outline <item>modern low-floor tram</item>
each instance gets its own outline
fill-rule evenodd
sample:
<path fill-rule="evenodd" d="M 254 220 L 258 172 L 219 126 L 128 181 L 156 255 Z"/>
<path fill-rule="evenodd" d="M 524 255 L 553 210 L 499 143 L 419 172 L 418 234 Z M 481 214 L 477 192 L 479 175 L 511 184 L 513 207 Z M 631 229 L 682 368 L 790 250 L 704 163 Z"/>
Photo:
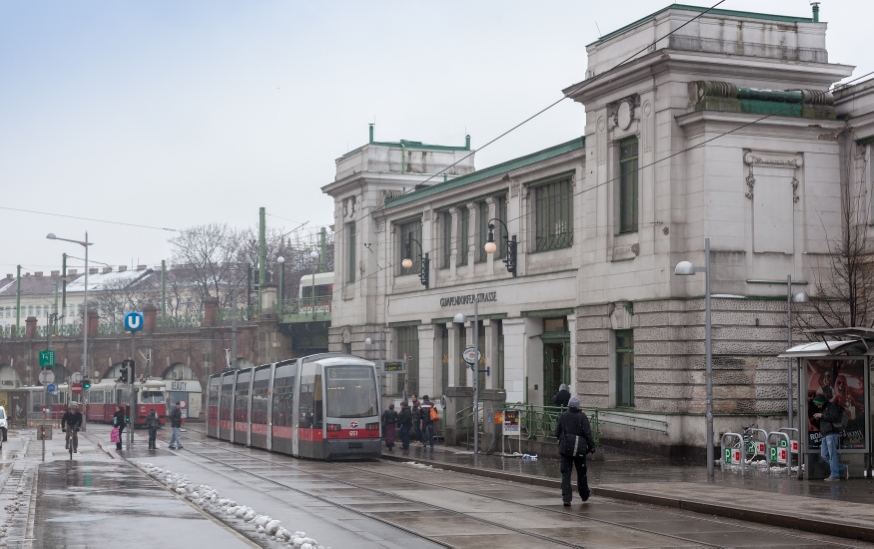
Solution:
<path fill-rule="evenodd" d="M 210 376 L 208 387 L 208 409 L 207 432 L 208 436 L 244 445 L 306 458 L 331 460 L 377 458 L 381 453 L 380 403 L 375 363 L 352 355 L 336 353 L 325 353 L 245 369 L 228 371 Z"/>

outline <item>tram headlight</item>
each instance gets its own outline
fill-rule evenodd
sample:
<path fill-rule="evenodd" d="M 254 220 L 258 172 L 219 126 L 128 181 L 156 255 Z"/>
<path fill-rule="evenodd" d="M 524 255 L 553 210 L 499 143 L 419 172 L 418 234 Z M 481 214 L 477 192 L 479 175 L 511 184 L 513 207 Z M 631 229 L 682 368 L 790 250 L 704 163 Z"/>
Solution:
<path fill-rule="evenodd" d="M 366 426 L 366 430 L 369 431 L 378 431 L 379 429 L 379 423 L 375 422 L 373 423 L 367 423 Z"/>
<path fill-rule="evenodd" d="M 326 429 L 330 432 L 338 432 L 342 430 L 342 428 L 340 424 L 328 424 Z"/>

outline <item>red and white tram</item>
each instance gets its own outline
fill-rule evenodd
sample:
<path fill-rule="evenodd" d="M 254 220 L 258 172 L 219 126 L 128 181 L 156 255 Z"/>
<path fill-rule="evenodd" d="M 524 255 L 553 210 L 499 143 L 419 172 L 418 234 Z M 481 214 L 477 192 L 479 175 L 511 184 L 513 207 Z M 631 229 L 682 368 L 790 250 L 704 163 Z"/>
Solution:
<path fill-rule="evenodd" d="M 359 357 L 337 353 L 327 353 L 239 370 L 228 371 L 210 376 L 208 387 L 208 436 L 245 445 L 307 458 L 324 459 L 351 459 L 376 458 L 381 455 L 380 439 L 381 428 L 376 365 Z"/>
<path fill-rule="evenodd" d="M 72 394 L 70 384 L 59 384 L 57 395 L 49 395 L 44 386 L 35 386 L 24 388 L 30 392 L 30 401 L 32 413 L 41 413 L 44 407 L 51 401 L 52 417 L 59 419 L 68 408 L 70 403 L 77 402 L 86 417 L 87 421 L 96 422 L 111 423 L 117 406 L 122 404 L 124 411 L 129 412 L 130 400 L 130 390 L 128 384 L 119 384 L 114 381 L 104 379 L 100 383 L 94 384 L 87 390 L 82 390 L 88 395 Z M 147 380 L 143 382 L 135 382 L 136 405 L 132 415 L 128 415 L 133 426 L 144 426 L 147 416 L 154 407 L 163 425 L 166 418 L 167 394 L 164 380 Z"/>

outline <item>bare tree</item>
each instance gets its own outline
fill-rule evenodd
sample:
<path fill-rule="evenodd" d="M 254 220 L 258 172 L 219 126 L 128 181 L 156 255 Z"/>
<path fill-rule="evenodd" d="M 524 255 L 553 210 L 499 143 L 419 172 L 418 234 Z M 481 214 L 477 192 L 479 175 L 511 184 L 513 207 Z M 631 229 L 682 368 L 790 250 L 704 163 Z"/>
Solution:
<path fill-rule="evenodd" d="M 240 251 L 241 241 L 241 233 L 225 224 L 209 224 L 194 227 L 184 230 L 175 238 L 170 241 L 174 247 L 173 258 L 176 284 L 182 286 L 186 281 L 191 287 L 191 291 L 196 294 L 200 304 L 208 297 L 224 298 L 227 294 L 223 290 L 233 279 L 236 271 L 235 264 Z"/>
<path fill-rule="evenodd" d="M 874 327 L 874 255 L 868 241 L 868 235 L 871 205 L 866 198 L 864 182 L 855 185 L 850 176 L 851 154 L 847 152 L 849 159 L 844 163 L 848 174 L 844 179 L 847 183 L 842 185 L 841 206 L 842 231 L 840 237 L 828 240 L 828 257 L 822 257 L 814 270 L 814 295 L 808 306 L 799 312 L 798 318 L 801 326 L 808 329 L 816 327 L 840 328 L 845 327 Z"/>
<path fill-rule="evenodd" d="M 94 303 L 102 320 L 115 324 L 122 322 L 125 312 L 130 311 L 141 310 L 142 306 L 154 299 L 156 287 L 152 270 L 147 270 L 136 276 L 130 276 L 118 277 L 104 284 L 99 291 L 94 292 L 95 298 Z"/>

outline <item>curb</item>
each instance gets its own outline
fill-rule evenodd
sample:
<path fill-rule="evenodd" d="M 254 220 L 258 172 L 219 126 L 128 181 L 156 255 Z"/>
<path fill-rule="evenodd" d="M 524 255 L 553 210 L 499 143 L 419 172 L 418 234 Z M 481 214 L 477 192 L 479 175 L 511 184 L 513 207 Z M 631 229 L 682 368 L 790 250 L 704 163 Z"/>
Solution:
<path fill-rule="evenodd" d="M 779 527 L 844 538 L 874 542 L 874 526 L 868 527 L 776 513 L 767 511 L 722 505 L 687 499 L 639 493 L 632 490 L 622 490 L 614 487 L 608 488 L 594 486 L 590 488 L 593 495 L 621 500 L 654 505 Z M 470 466 L 444 463 L 438 461 L 397 456 L 383 454 L 381 459 L 386 461 L 403 462 L 415 461 L 446 470 L 526 484 L 560 489 L 561 484 L 560 480 L 485 469 L 476 469 Z"/>

